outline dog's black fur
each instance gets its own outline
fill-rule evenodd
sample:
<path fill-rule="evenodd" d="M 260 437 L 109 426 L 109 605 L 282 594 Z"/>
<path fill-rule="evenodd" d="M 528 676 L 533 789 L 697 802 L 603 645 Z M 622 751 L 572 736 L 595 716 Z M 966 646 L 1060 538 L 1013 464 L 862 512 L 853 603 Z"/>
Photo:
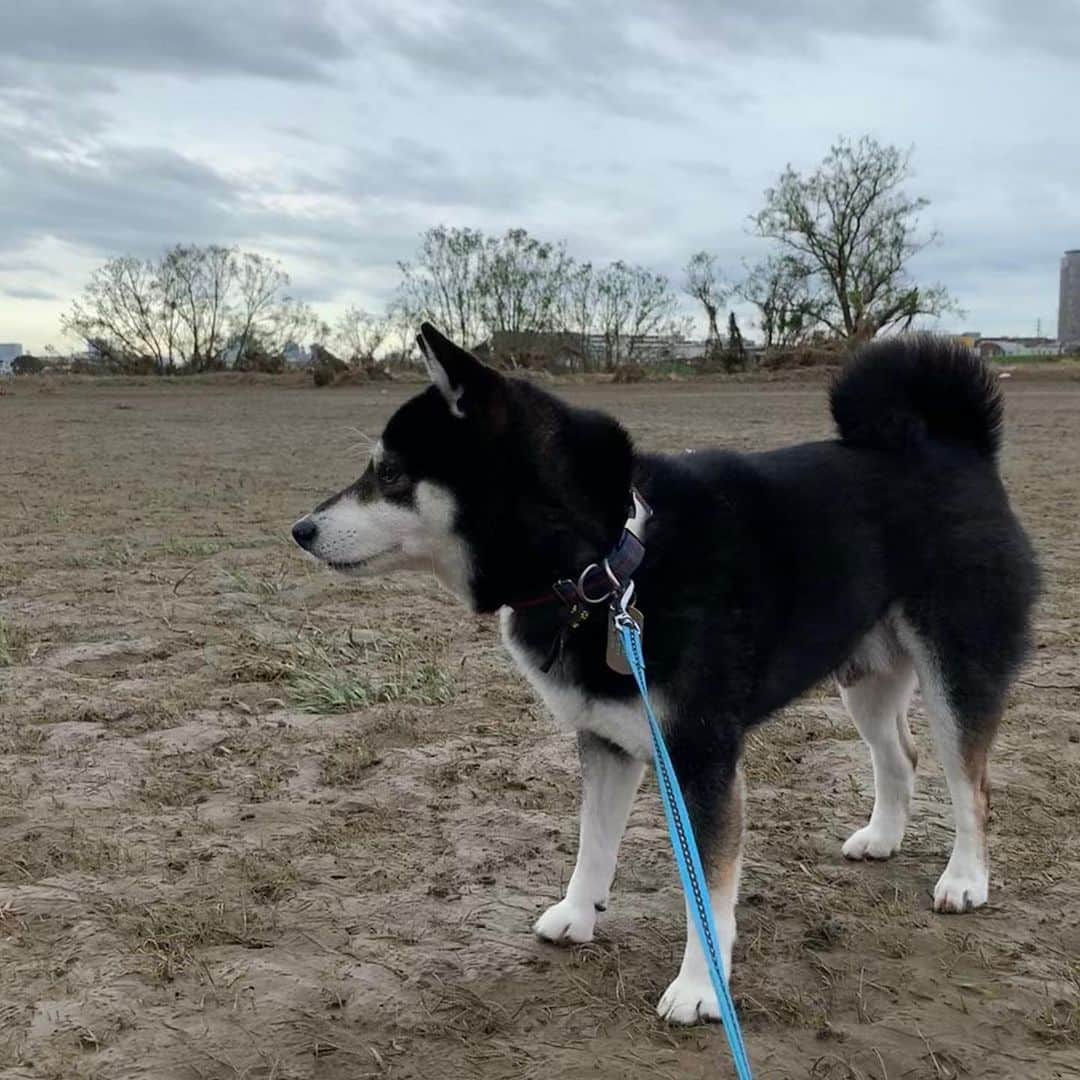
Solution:
<path fill-rule="evenodd" d="M 1003 424 L 1000 385 L 981 360 L 960 346 L 928 336 L 889 340 L 863 347 L 835 381 L 830 398 L 839 438 L 764 453 L 698 452 L 670 456 L 636 453 L 626 432 L 610 416 L 572 407 L 530 383 L 500 376 L 426 326 L 421 341 L 442 367 L 443 392 L 433 386 L 398 409 L 383 432 L 383 456 L 347 494 L 410 505 L 418 481 L 431 481 L 453 493 L 456 529 L 471 555 L 471 603 L 484 613 L 531 598 L 608 554 L 621 533 L 631 485 L 652 505 L 644 562 L 635 576 L 650 683 L 668 704 L 664 720 L 671 752 L 705 855 L 723 827 L 716 810 L 732 780 L 745 732 L 831 673 L 857 666 L 860 643 L 897 610 L 931 655 L 962 738 L 986 747 L 1000 716 L 1007 688 L 1027 649 L 1030 611 L 1039 586 L 1033 552 L 1008 503 L 995 463 Z M 549 677 L 593 700 L 630 702 L 637 693 L 632 679 L 605 664 L 606 620 L 602 611 L 570 635 Z M 507 629 L 519 651 L 540 661 L 558 632 L 565 612 L 556 603 L 514 610 Z"/>

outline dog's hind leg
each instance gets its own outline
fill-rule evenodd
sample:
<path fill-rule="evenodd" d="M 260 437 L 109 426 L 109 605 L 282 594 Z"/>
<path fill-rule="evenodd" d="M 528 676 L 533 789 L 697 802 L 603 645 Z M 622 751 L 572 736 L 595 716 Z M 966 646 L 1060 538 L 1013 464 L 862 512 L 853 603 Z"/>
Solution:
<path fill-rule="evenodd" d="M 944 770 L 953 805 L 955 824 L 954 843 L 950 859 L 934 890 L 934 911 L 959 914 L 987 903 L 989 883 L 988 830 L 989 807 L 988 754 L 1000 718 L 1006 680 L 993 680 L 985 670 L 978 670 L 979 658 L 954 657 L 944 660 L 940 651 L 931 649 L 924 638 L 908 626 L 902 635 L 914 658 L 924 706 L 929 716 L 937 750 Z"/>
<path fill-rule="evenodd" d="M 907 712 L 916 683 L 914 668 L 908 656 L 896 655 L 890 671 L 853 671 L 839 677 L 842 700 L 870 751 L 875 787 L 874 805 L 868 824 L 854 832 L 843 845 L 842 852 L 847 859 L 886 859 L 897 852 L 904 836 L 914 787 L 917 752 L 908 727 Z"/>
<path fill-rule="evenodd" d="M 726 776 L 713 805 L 706 807 L 701 800 L 707 794 L 716 795 L 715 785 L 698 785 L 700 778 L 687 768 L 685 779 L 677 756 L 674 763 L 682 785 L 706 872 L 725 979 L 730 977 L 733 947 L 736 936 L 735 915 L 742 859 L 744 784 L 741 768 L 735 768 Z M 689 1024 L 720 1019 L 719 1007 L 709 975 L 703 951 L 687 908 L 687 935 L 683 958 L 679 973 L 663 994 L 657 1008 L 660 1017 L 672 1023 Z"/>
<path fill-rule="evenodd" d="M 597 913 L 605 909 L 615 871 L 618 850 L 636 791 L 644 771 L 644 764 L 606 740 L 589 732 L 579 732 L 578 739 L 583 784 L 578 857 L 564 899 L 547 909 L 534 924 L 534 931 L 540 938 L 555 943 L 584 943 L 592 940 Z"/>

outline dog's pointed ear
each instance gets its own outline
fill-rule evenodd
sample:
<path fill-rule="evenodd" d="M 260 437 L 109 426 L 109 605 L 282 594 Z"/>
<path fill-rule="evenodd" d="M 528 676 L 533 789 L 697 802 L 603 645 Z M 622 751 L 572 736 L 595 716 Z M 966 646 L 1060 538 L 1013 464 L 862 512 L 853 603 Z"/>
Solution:
<path fill-rule="evenodd" d="M 417 340 L 429 377 L 446 401 L 452 415 L 462 419 L 472 414 L 500 379 L 498 373 L 480 362 L 477 358 L 448 339 L 429 323 L 423 322 Z"/>

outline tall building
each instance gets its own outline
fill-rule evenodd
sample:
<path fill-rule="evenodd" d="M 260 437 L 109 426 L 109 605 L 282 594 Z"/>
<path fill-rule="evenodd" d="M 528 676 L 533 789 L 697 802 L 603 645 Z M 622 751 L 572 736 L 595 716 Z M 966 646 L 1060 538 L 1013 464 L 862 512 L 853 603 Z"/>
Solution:
<path fill-rule="evenodd" d="M 21 344 L 13 343 L 0 343 L 0 375 L 2 375 L 10 373 L 12 361 L 23 353 L 23 349 Z"/>
<path fill-rule="evenodd" d="M 1065 252 L 1061 263 L 1058 326 L 1058 340 L 1063 350 L 1080 350 L 1080 248 Z"/>

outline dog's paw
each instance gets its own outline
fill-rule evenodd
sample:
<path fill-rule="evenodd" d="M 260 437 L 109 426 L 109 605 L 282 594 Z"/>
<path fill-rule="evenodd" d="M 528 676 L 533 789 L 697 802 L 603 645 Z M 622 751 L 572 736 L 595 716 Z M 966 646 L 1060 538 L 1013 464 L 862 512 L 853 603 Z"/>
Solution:
<path fill-rule="evenodd" d="M 882 860 L 890 858 L 899 850 L 903 836 L 892 830 L 888 831 L 874 825 L 868 825 L 853 833 L 842 846 L 842 853 L 845 858 L 851 860 Z"/>
<path fill-rule="evenodd" d="M 583 906 L 565 899 L 547 909 L 535 922 L 533 928 L 535 934 L 541 939 L 554 944 L 582 944 L 592 941 L 596 918 L 596 909 L 593 905 Z"/>
<path fill-rule="evenodd" d="M 934 892 L 934 911 L 941 913 L 963 913 L 984 906 L 988 899 L 988 873 L 980 868 L 969 868 L 964 871 L 954 869 L 951 862 L 937 883 Z"/>
<path fill-rule="evenodd" d="M 689 1025 L 706 1022 L 717 1022 L 721 1019 L 718 1002 L 709 977 L 692 976 L 680 973 L 663 994 L 657 1008 L 657 1012 L 661 1019 L 673 1024 Z"/>

